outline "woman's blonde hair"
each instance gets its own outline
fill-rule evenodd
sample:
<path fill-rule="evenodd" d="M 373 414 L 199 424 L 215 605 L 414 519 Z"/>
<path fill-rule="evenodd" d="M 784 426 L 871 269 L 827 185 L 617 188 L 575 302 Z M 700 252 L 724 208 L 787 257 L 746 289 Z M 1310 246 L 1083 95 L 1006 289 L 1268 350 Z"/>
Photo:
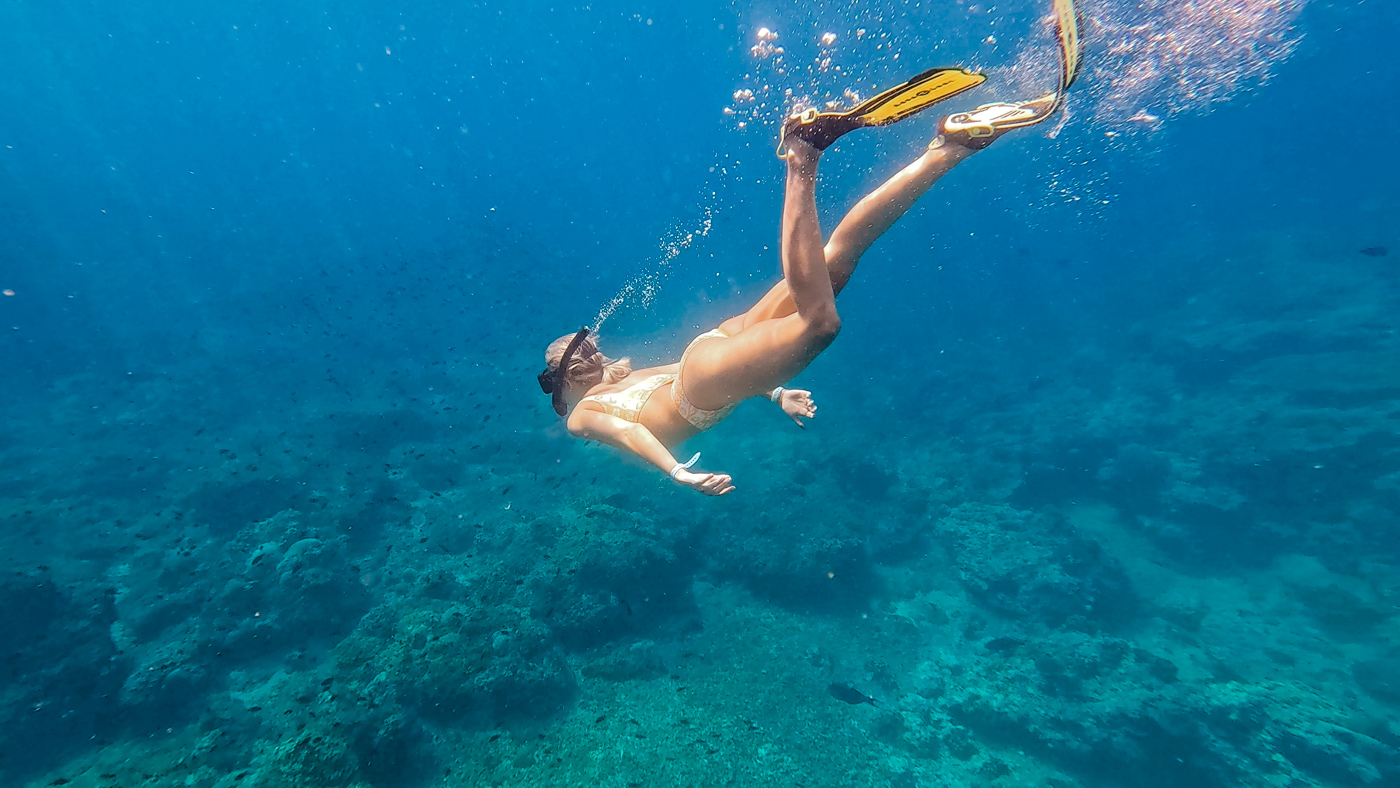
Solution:
<path fill-rule="evenodd" d="M 631 373 L 632 369 L 630 358 L 625 357 L 615 360 L 607 357 L 599 351 L 596 342 L 596 334 L 590 333 L 582 342 L 572 358 L 563 380 L 565 384 L 578 383 L 590 386 L 597 385 L 597 380 L 609 384 L 618 382 Z M 564 353 L 574 336 L 570 334 L 558 338 L 549 345 L 546 351 L 546 366 L 552 370 L 557 368 Z"/>

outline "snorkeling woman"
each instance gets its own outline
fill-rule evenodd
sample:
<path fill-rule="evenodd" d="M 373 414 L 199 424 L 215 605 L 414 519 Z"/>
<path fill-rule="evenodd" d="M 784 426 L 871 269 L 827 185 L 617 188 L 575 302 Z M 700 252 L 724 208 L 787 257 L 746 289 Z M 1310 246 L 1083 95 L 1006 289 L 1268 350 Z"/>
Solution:
<path fill-rule="evenodd" d="M 815 198 L 818 161 L 824 148 L 834 140 L 819 120 L 802 125 L 803 116 L 794 116 L 785 124 L 783 138 L 787 171 L 781 234 L 781 258 L 784 277 L 748 311 L 693 339 L 677 363 L 633 371 L 628 359 L 613 360 L 603 355 L 587 329 L 555 340 L 546 350 L 546 368 L 538 378 L 574 437 L 602 442 L 631 453 L 667 473 L 678 483 L 708 495 L 723 495 L 735 489 L 730 475 L 690 470 L 698 455 L 680 464 L 669 449 L 718 424 L 742 400 L 756 396 L 769 399 L 797 424 L 815 415 L 816 407 L 808 391 L 781 386 L 805 369 L 837 337 L 842 323 L 834 299 L 848 283 L 863 253 L 950 169 L 1006 132 L 1046 119 L 1059 103 L 1058 95 L 1027 102 L 992 104 L 941 119 L 938 135 L 921 156 L 857 203 L 845 216 L 823 245 Z"/>
<path fill-rule="evenodd" d="M 633 454 L 669 474 L 673 481 L 708 495 L 723 495 L 735 489 L 730 475 L 691 470 L 699 454 L 680 464 L 669 449 L 718 424 L 741 400 L 762 396 L 777 404 L 799 427 L 817 411 L 809 391 L 782 387 L 801 372 L 835 339 L 842 325 L 834 299 L 848 283 L 862 255 L 949 170 L 1008 131 L 1040 123 L 1056 113 L 1081 67 L 1078 19 L 1072 0 L 1054 0 L 1054 19 L 1059 46 L 1060 76 L 1056 91 L 1028 102 L 986 104 L 971 112 L 946 116 L 938 122 L 938 133 L 921 156 L 861 200 L 847 213 L 824 244 L 814 199 L 820 154 L 840 136 L 856 129 L 895 123 L 983 82 L 983 75 L 955 68 L 933 69 L 864 101 L 845 113 L 806 111 L 786 119 L 778 149 L 787 166 L 781 233 L 782 279 L 748 311 L 691 340 L 677 363 L 633 371 L 628 359 L 613 360 L 601 354 L 587 327 L 550 343 L 539 382 L 574 437 L 603 442 Z"/>

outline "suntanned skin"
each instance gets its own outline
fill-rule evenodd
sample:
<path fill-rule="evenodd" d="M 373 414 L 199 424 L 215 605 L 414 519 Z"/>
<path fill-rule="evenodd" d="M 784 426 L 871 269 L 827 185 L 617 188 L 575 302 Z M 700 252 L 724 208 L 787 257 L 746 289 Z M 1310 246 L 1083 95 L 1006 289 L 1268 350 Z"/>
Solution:
<path fill-rule="evenodd" d="M 823 245 L 815 198 L 819 152 L 797 138 L 787 141 L 787 176 L 782 223 L 781 255 L 784 277 L 748 311 L 719 325 L 729 338 L 712 338 L 695 345 L 687 358 L 683 387 L 686 399 L 702 410 L 717 410 L 748 397 L 761 396 L 796 376 L 832 342 L 841 328 L 834 297 L 847 285 L 863 253 L 908 210 L 943 175 L 974 152 L 955 143 L 932 148 L 856 204 Z M 566 425 L 573 435 L 628 451 L 667 473 L 678 463 L 669 449 L 698 433 L 673 405 L 669 383 L 650 397 L 635 424 L 605 413 L 593 402 L 578 403 L 586 396 L 620 391 L 652 375 L 679 372 L 678 363 L 632 371 L 625 379 L 612 384 L 573 383 L 563 393 L 572 411 Z M 708 495 L 722 495 L 734 489 L 730 475 L 682 470 L 675 475 L 676 481 Z M 786 390 L 780 405 L 797 424 L 816 413 L 809 391 Z"/>

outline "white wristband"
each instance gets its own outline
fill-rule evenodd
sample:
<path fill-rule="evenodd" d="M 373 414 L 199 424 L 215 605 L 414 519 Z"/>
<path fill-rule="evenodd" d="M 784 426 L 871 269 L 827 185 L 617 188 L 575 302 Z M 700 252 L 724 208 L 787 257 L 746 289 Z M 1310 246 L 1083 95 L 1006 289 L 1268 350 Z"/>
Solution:
<path fill-rule="evenodd" d="M 688 469 L 698 461 L 701 455 L 698 451 L 685 463 L 678 463 L 669 471 L 669 475 L 675 482 L 678 472 Z"/>
<path fill-rule="evenodd" d="M 780 386 L 772 390 L 769 395 L 769 400 L 776 404 L 779 403 L 782 393 L 786 390 Z"/>

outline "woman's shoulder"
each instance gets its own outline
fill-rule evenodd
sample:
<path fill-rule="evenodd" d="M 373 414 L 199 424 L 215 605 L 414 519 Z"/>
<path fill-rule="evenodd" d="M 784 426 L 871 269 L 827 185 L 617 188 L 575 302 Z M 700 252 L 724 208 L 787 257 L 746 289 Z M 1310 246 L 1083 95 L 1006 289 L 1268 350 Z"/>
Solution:
<path fill-rule="evenodd" d="M 659 375 L 676 374 L 677 370 L 677 364 L 659 366 L 633 370 L 625 377 L 612 383 L 600 384 L 589 390 L 589 396 L 623 391 L 639 383 Z"/>
<path fill-rule="evenodd" d="M 618 382 L 621 384 L 633 384 L 639 381 L 662 374 L 676 374 L 679 365 L 674 363 L 666 365 L 649 367 L 632 371 L 626 378 Z"/>

